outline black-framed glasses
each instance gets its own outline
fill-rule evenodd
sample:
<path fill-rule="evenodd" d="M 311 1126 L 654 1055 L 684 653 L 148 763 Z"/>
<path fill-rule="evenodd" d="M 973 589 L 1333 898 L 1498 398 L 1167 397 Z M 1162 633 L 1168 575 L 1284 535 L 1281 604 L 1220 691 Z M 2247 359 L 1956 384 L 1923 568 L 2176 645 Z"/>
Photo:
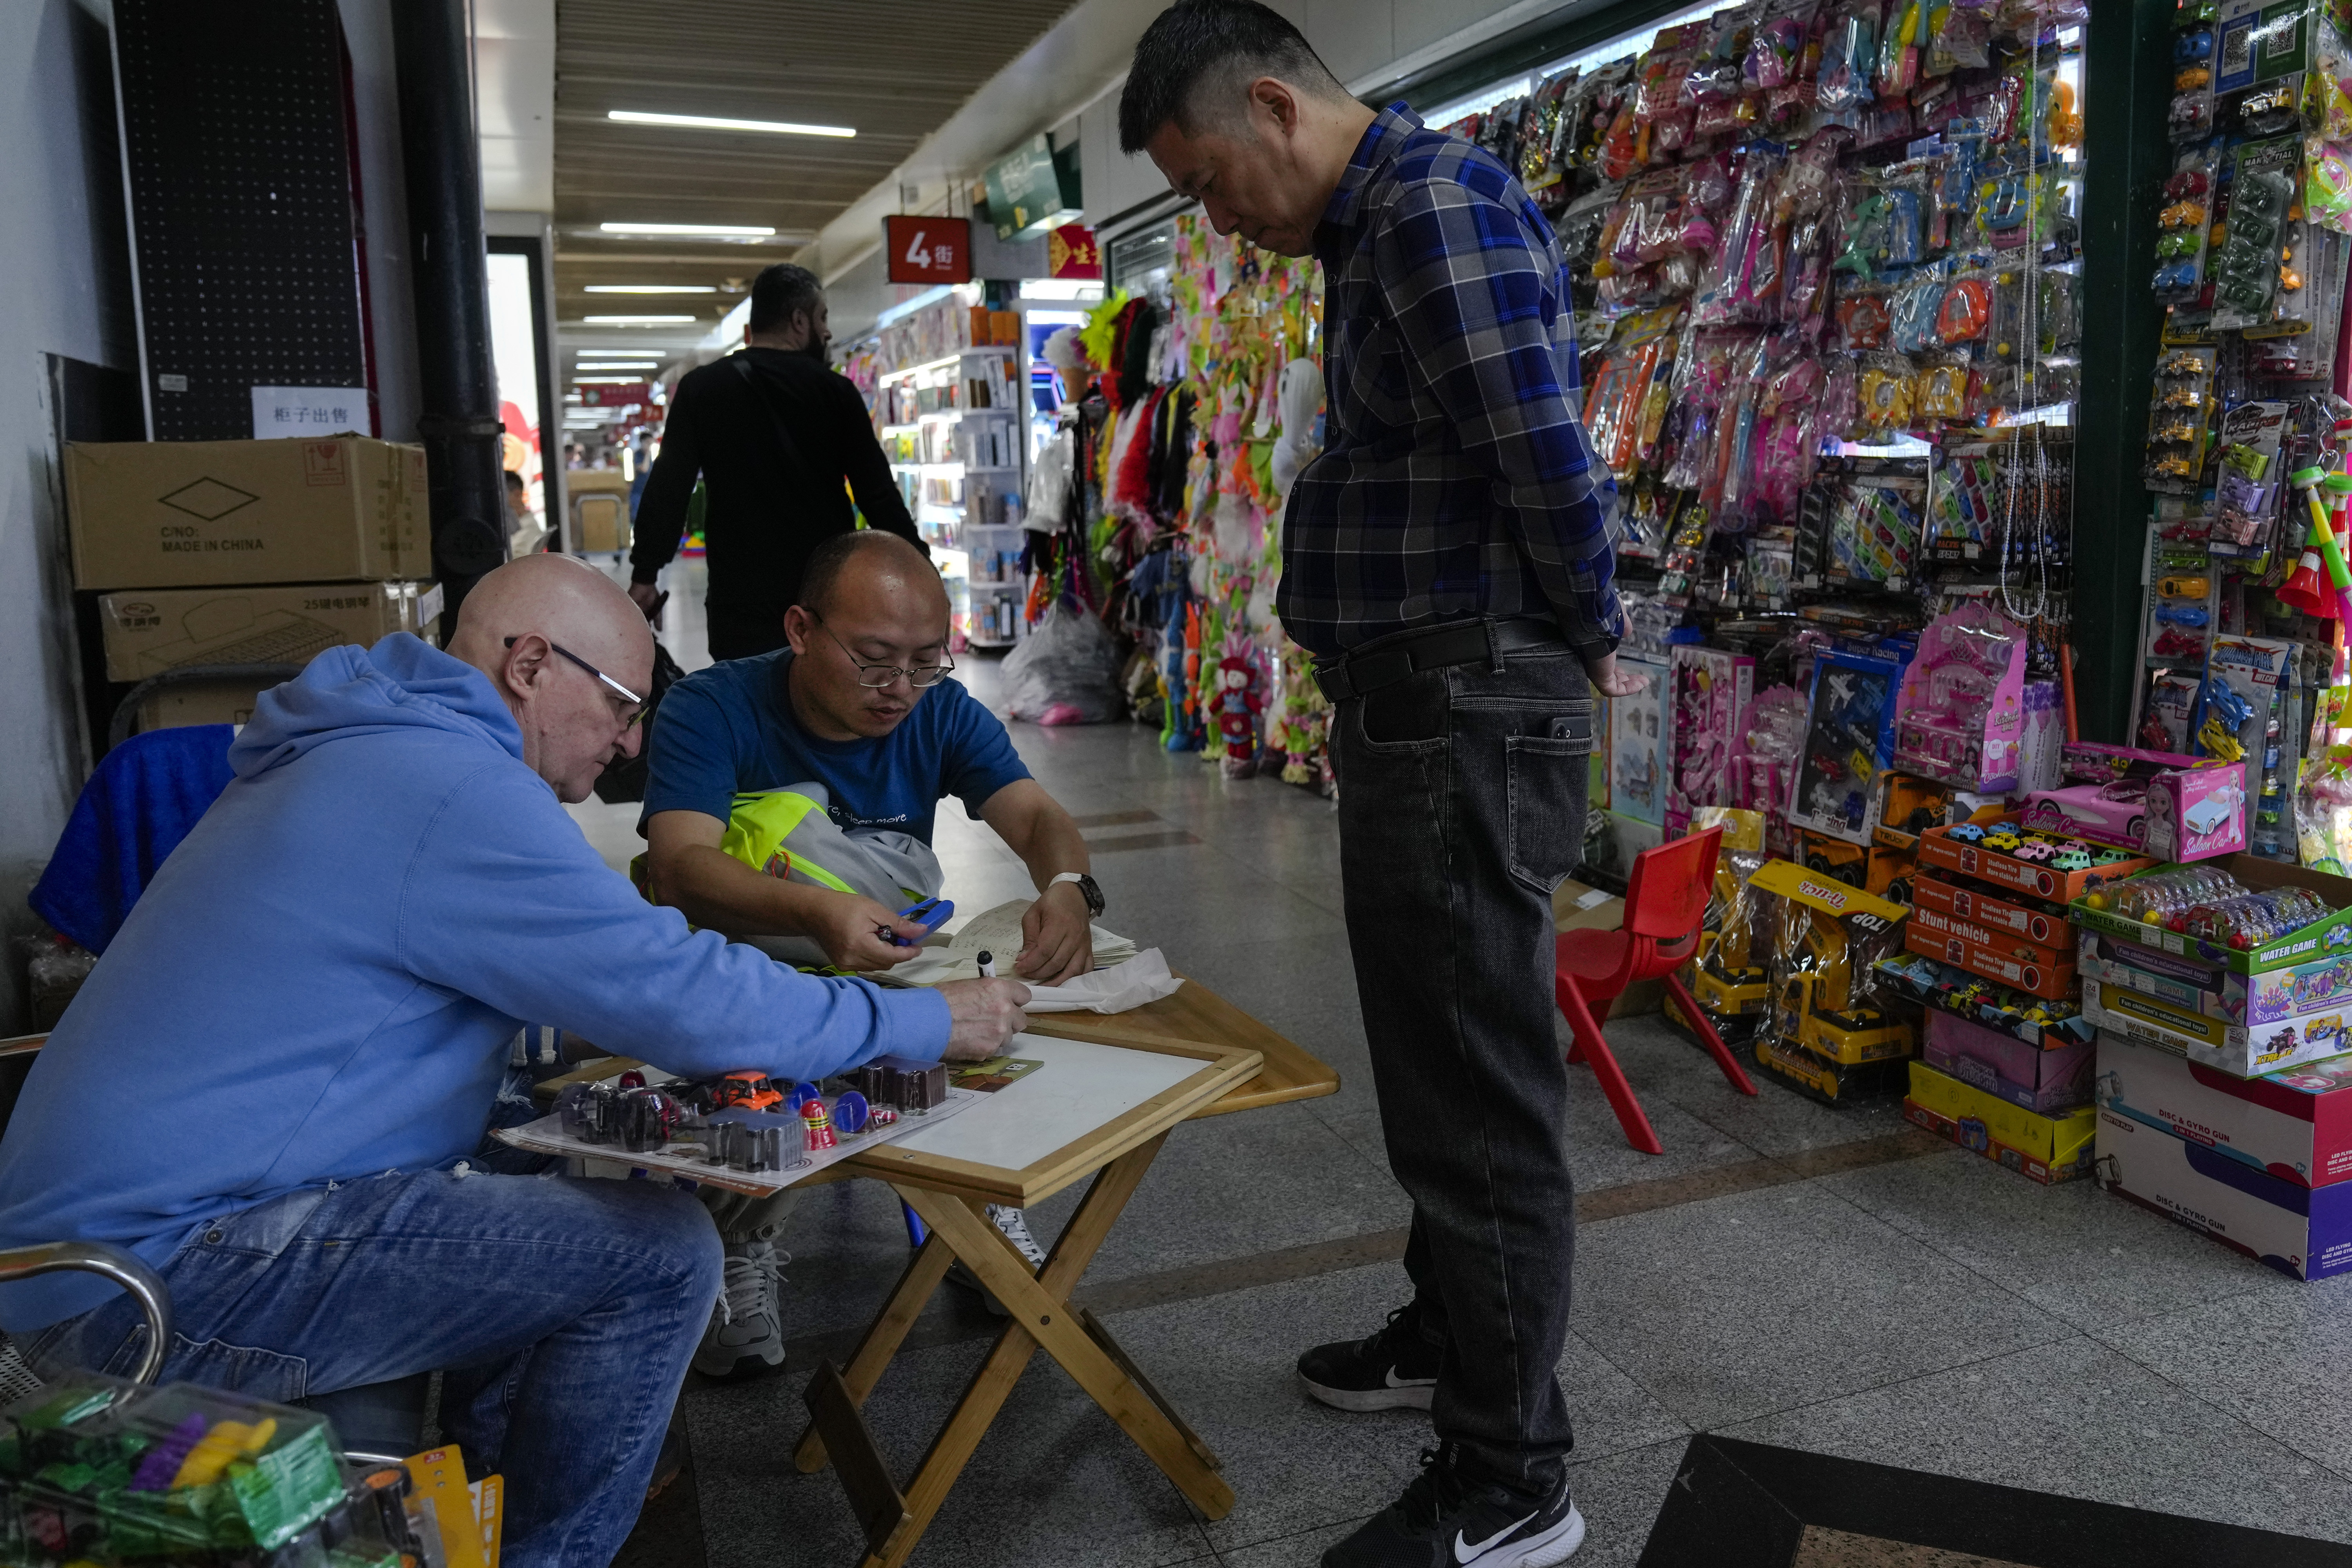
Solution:
<path fill-rule="evenodd" d="M 951 657 L 943 655 L 940 663 L 905 667 L 864 663 L 823 624 L 822 616 L 811 611 L 812 616 L 858 671 L 858 683 L 864 688 L 879 689 L 887 687 L 903 676 L 914 689 L 924 689 L 935 685 L 952 672 L 955 667 Z"/>
<path fill-rule="evenodd" d="M 646 700 L 580 656 L 549 640 L 548 645 L 551 651 L 588 673 L 611 692 L 618 696 L 633 709 L 625 721 L 624 728 L 634 726 L 642 719 Z M 508 637 L 504 641 L 505 647 L 511 649 L 520 638 Z"/>

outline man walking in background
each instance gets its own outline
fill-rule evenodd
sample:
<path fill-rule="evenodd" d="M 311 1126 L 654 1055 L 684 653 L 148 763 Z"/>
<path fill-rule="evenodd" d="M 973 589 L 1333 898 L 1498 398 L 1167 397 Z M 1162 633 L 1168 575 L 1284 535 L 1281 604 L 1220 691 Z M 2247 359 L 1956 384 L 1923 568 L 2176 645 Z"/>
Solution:
<path fill-rule="evenodd" d="M 766 653 L 784 647 L 783 612 L 798 600 L 801 575 L 809 554 L 824 539 L 854 529 L 860 511 L 869 526 L 904 536 L 927 553 L 873 430 L 868 411 L 856 385 L 826 366 L 831 338 L 826 301 L 814 274 L 786 262 L 764 268 L 753 282 L 744 349 L 682 377 L 668 406 L 662 444 L 635 518 L 630 597 L 650 614 L 657 603 L 656 576 L 677 553 L 698 478 L 705 487 L 703 522 L 709 582 L 707 607 L 709 653 L 715 662 Z"/>
<path fill-rule="evenodd" d="M 1184 0 L 1158 17 L 1139 41 L 1119 109 L 1122 148 L 1148 153 L 1176 190 L 1201 200 L 1215 230 L 1324 267 L 1328 446 L 1295 482 L 1284 521 L 1278 612 L 1333 703 L 1346 915 L 1390 1160 L 1415 1210 L 1406 1259 L 1414 1298 L 1369 1339 L 1311 1349 L 1298 1363 L 1308 1393 L 1343 1410 L 1426 1405 L 1441 1447 L 1402 1499 L 1324 1554 L 1328 1568 L 1545 1568 L 1574 1553 L 1585 1533 L 1564 1469 L 1573 1436 L 1556 1373 L 1569 1320 L 1574 1210 L 1564 1133 L 1565 1068 L 1553 1029 L 1551 892 L 1580 857 L 1595 687 L 1616 696 L 1635 684 L 1617 672 L 1610 491 L 1578 422 L 1576 353 L 1566 273 L 1550 228 L 1509 173 L 1486 152 L 1427 128 L 1401 103 L 1376 113 L 1349 97 L 1292 25 L 1255 0 Z"/>

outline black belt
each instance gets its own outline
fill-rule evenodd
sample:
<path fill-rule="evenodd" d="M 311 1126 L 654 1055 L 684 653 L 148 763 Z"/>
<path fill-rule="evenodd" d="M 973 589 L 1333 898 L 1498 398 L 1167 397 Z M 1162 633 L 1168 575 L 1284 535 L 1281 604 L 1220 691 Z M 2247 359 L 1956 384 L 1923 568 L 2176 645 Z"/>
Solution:
<path fill-rule="evenodd" d="M 1372 651 L 1352 653 L 1335 665 L 1316 668 L 1313 679 L 1327 700 L 1335 703 L 1399 681 L 1417 672 L 1486 660 L 1495 655 L 1570 646 L 1554 622 L 1518 618 L 1497 622 L 1474 621 L 1449 625 L 1409 635 Z"/>

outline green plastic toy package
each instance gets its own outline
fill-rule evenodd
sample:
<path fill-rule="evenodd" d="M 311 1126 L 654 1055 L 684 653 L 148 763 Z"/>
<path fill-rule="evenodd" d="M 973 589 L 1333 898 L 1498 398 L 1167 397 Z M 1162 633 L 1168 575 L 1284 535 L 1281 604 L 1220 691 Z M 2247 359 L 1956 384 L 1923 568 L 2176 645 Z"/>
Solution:
<path fill-rule="evenodd" d="M 152 1388 L 96 1374 L 73 1373 L 0 1410 L 0 1562 L 26 1568 L 87 1564 L 153 1568 L 398 1568 L 402 1552 L 384 1538 L 380 1507 L 348 1486 L 330 1424 L 314 1414 L 182 1384 Z"/>

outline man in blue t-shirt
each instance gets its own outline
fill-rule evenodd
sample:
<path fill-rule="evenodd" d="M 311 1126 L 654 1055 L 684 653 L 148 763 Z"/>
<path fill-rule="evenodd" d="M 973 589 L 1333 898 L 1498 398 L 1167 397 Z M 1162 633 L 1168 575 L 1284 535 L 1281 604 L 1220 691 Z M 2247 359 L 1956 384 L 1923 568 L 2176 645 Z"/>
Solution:
<path fill-rule="evenodd" d="M 1091 921 L 1104 907 L 1077 826 L 1019 761 L 1001 721 L 947 675 L 950 604 L 935 568 L 903 538 L 867 530 L 834 535 L 810 555 L 800 600 L 784 616 L 787 649 L 713 665 L 670 688 L 656 710 L 640 831 L 648 838 L 647 891 L 698 925 L 739 938 L 809 937 L 843 970 L 883 971 L 917 951 L 890 943 L 891 932 L 919 942 L 923 931 L 873 899 L 769 876 L 720 849 L 737 794 L 822 784 L 834 822 L 853 834 L 894 829 L 929 845 L 939 802 L 950 794 L 1001 837 L 1027 867 L 1040 895 L 1023 918 L 1024 942 L 1010 973 L 1033 984 L 1053 984 L 1092 969 Z M 722 1305 L 693 1364 L 708 1376 L 740 1377 L 775 1372 L 783 1365 L 772 1239 L 795 1189 L 771 1199 L 712 1199 L 710 1205 L 728 1251 Z M 991 1209 L 991 1217 L 1034 1264 L 1044 1261 L 1017 1209 Z"/>
<path fill-rule="evenodd" d="M 829 539 L 809 559 L 802 602 L 785 614 L 786 649 L 709 667 L 669 689 L 656 711 L 640 830 L 648 840 L 647 872 L 652 896 L 700 925 L 737 937 L 809 937 L 842 970 L 881 971 L 911 956 L 889 934 L 920 940 L 921 930 L 870 899 L 768 876 L 720 850 L 737 794 L 823 784 L 833 820 L 845 829 L 894 829 L 929 844 L 940 799 L 951 795 L 996 831 L 1029 868 L 1041 895 L 1024 918 L 1024 943 L 1011 972 L 1030 984 L 1053 984 L 1092 968 L 1090 920 L 1102 910 L 1083 838 L 1071 816 L 1029 775 L 999 721 L 951 679 L 946 648 L 950 606 L 934 567 L 898 536 L 863 530 Z"/>

